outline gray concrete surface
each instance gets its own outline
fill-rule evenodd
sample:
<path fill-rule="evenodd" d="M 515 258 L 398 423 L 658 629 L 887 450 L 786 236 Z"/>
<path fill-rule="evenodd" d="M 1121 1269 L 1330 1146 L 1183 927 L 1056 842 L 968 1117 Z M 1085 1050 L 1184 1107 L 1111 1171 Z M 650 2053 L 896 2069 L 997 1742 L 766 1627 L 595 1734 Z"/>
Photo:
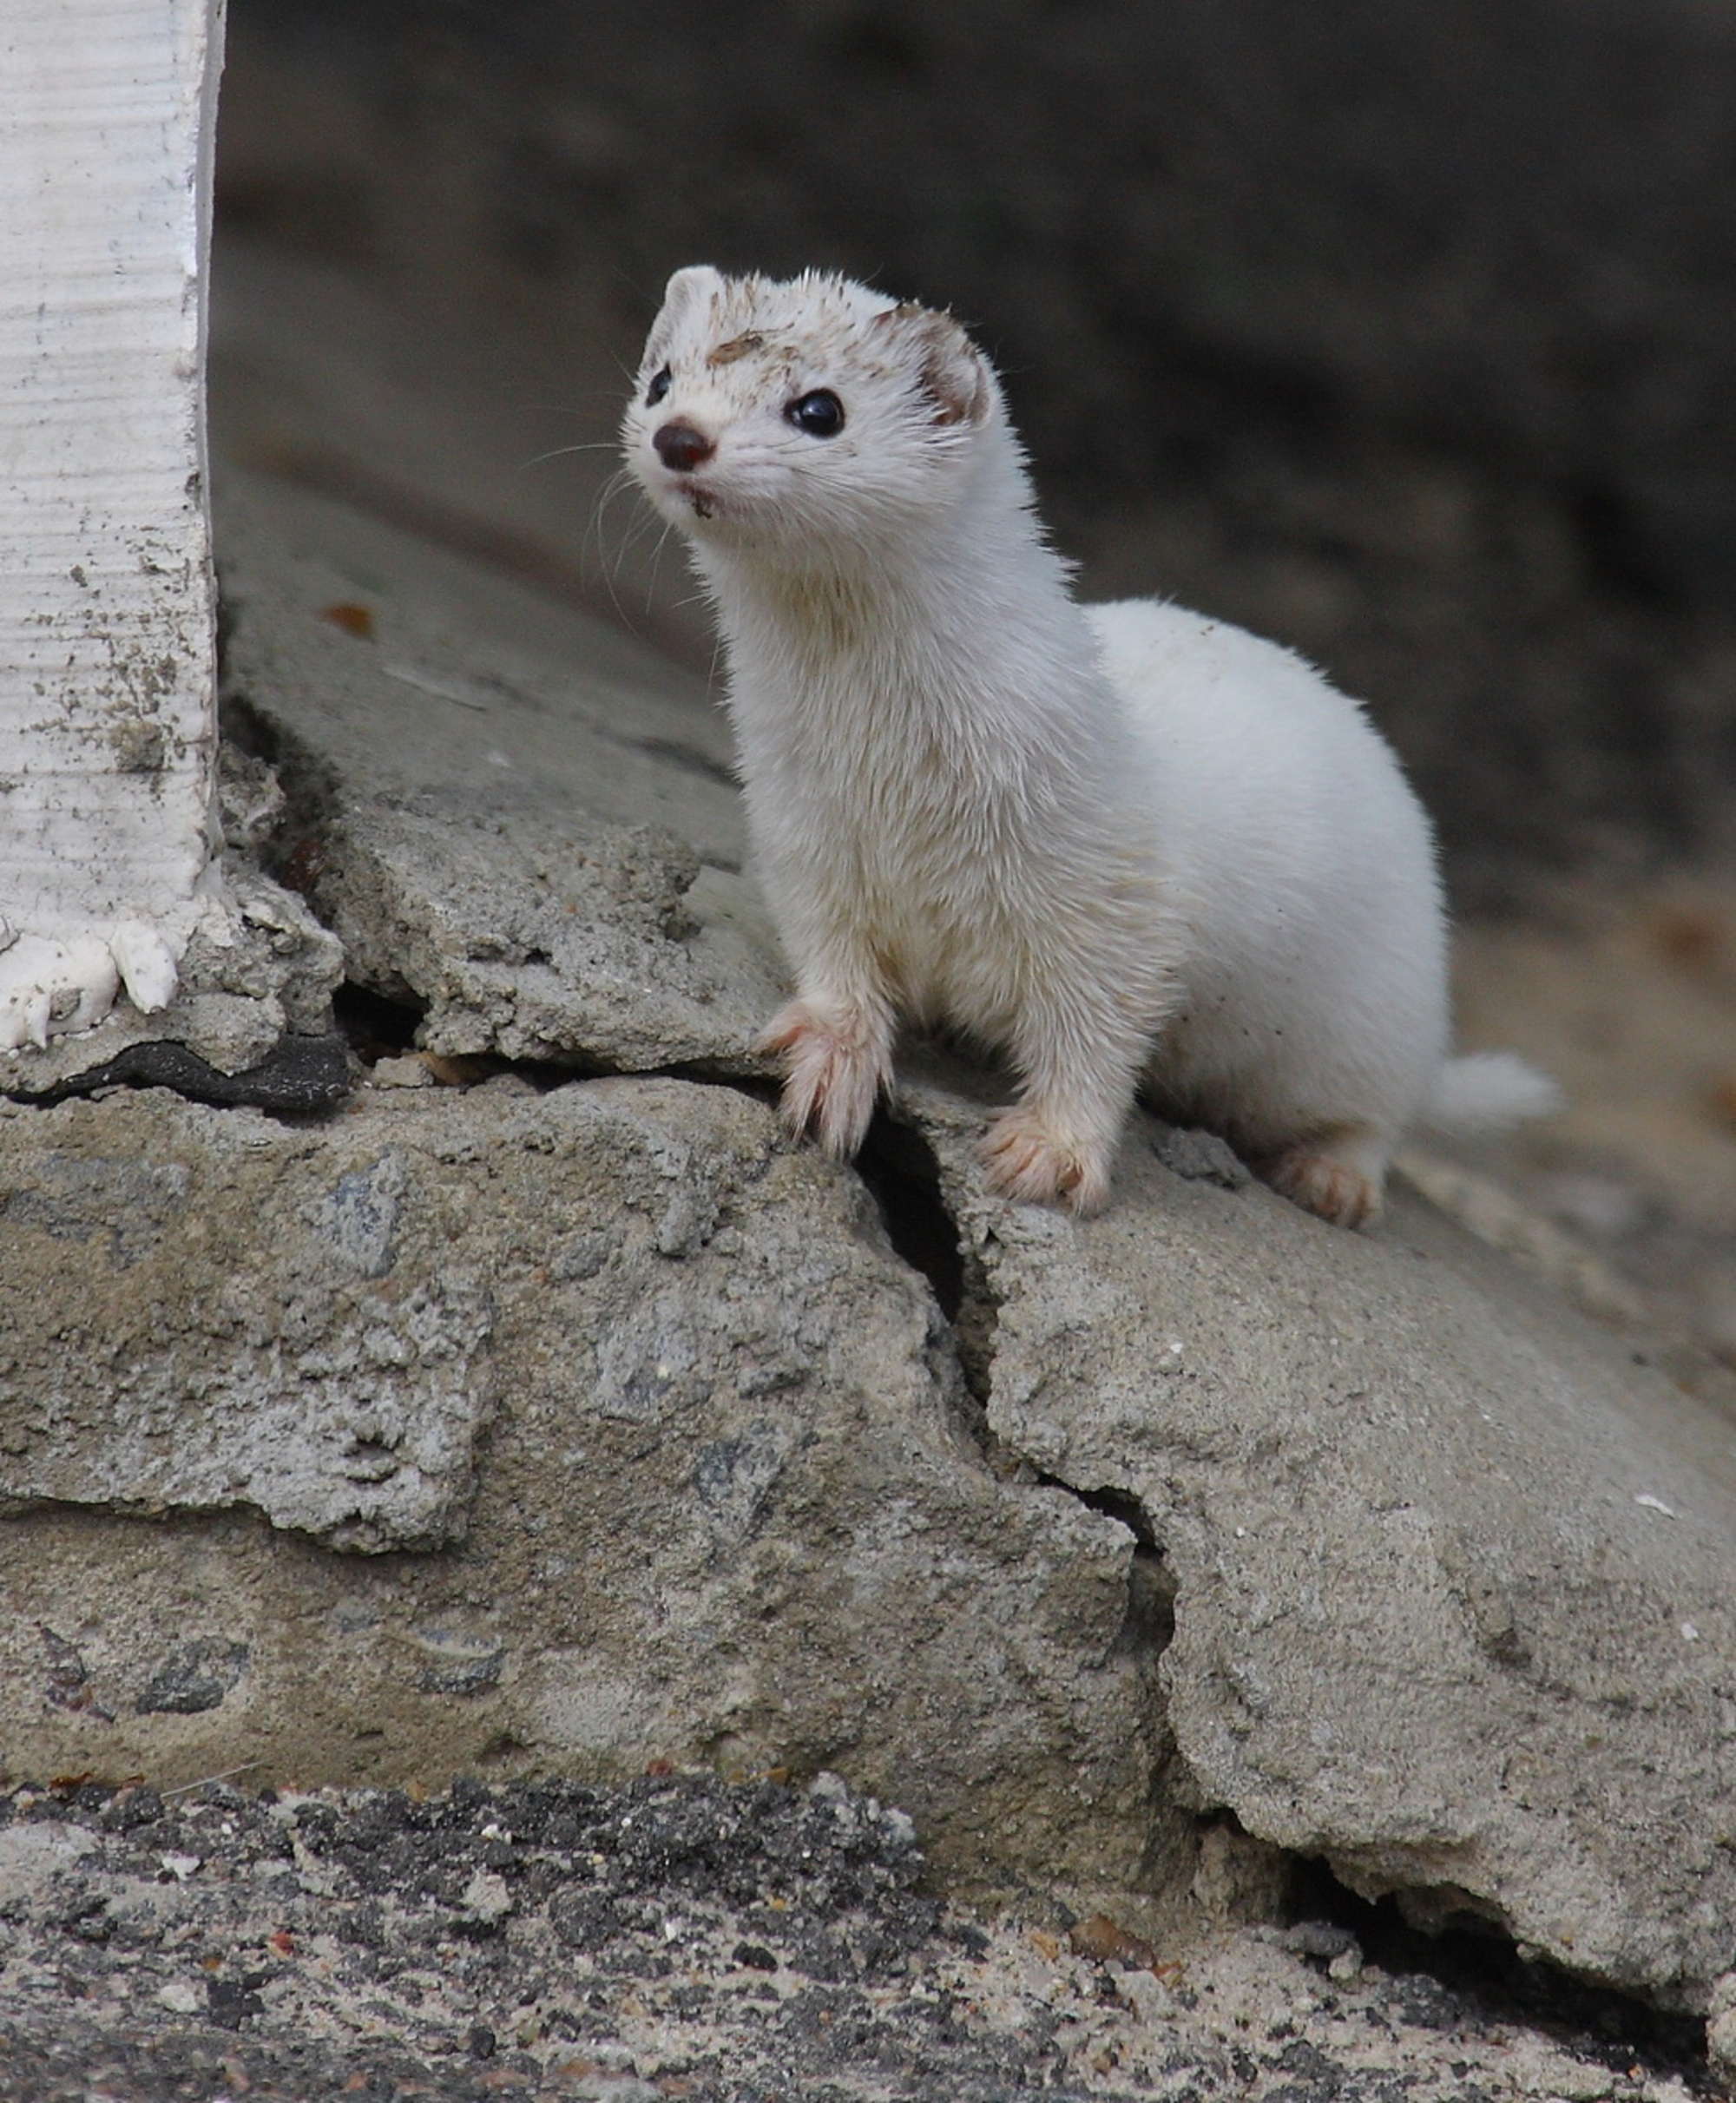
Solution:
<path fill-rule="evenodd" d="M 476 1090 L 371 1091 L 328 1125 L 308 1128 L 148 1091 L 2 1119 L 10 1318 L 4 1347 L 5 1757 L 10 1771 L 190 1778 L 250 1761 L 256 1780 L 435 1780 L 464 1771 L 621 1774 L 657 1758 L 704 1759 L 738 1771 L 843 1766 L 917 1816 L 946 1867 L 979 1883 L 1036 1878 L 1162 1896 L 1190 1874 L 1191 1818 L 1149 1817 L 1150 1776 L 1163 1748 L 1152 1652 L 1128 1634 L 1130 1534 L 1057 1489 L 997 1476 L 972 1436 L 969 1401 L 924 1281 L 894 1255 L 860 1180 L 777 1145 L 771 1111 L 731 1088 L 648 1078 L 577 1082 L 541 1095 L 510 1075 Z"/>
<path fill-rule="evenodd" d="M 228 634 L 223 657 L 227 730 L 274 761 L 287 801 L 275 831 L 274 861 L 342 939 L 352 980 L 425 1009 L 418 1042 L 439 1052 L 575 1060 L 621 1070 L 700 1064 L 731 1072 L 754 1070 L 743 1048 L 778 994 L 776 945 L 740 871 L 745 845 L 724 721 L 696 682 L 597 622 L 337 503 L 232 475 L 219 486 L 219 527 Z M 358 609 L 373 630 L 364 637 L 330 617 L 332 608 Z"/>
<path fill-rule="evenodd" d="M 1730 1699 L 1732 1541 L 1736 1541 L 1736 1427 L 1726 1412 L 1691 1397 L 1407 1194 L 1371 1237 L 1323 1232 L 1257 1187 L 1226 1190 L 1212 1173 L 1180 1181 L 1139 1145 L 1127 1152 L 1117 1208 L 1084 1228 L 987 1198 L 970 1150 L 976 1123 L 953 1096 L 916 1091 L 906 1112 L 935 1139 L 990 1350 L 988 1426 L 1042 1472 L 1122 1511 L 1164 1559 L 1175 1624 L 1161 1670 L 1167 1717 L 1191 1789 L 1266 1840 L 1329 1860 L 1345 1882 L 1372 1896 L 1396 1890 L 1421 1919 L 1480 1910 L 1561 1962 L 1631 1988 L 1692 1994 L 1728 1964 L 1736 1923 L 1736 1712 Z"/>
<path fill-rule="evenodd" d="M 368 1086 L 323 1118 L 198 1106 L 157 1090 L 0 1111 L 0 1240 L 10 1291 L 0 1376 L 1 1738 L 11 1775 L 439 1784 L 456 1771 L 616 1779 L 653 1760 L 844 1776 L 911 1812 L 939 1876 L 975 1892 L 1060 1891 L 1158 1931 L 1274 1907 L 1286 1858 L 1313 1857 L 1435 1921 L 1465 1909 L 1562 1964 L 1679 2006 L 1702 2009 L 1736 1938 L 1731 1419 L 1680 1391 L 1411 1197 L 1370 1238 L 1330 1231 L 1237 1176 L 1220 1149 L 1137 1124 L 1106 1217 L 1083 1224 L 986 1199 L 968 1149 L 991 1077 L 915 1063 L 859 1173 L 784 1143 L 742 1046 L 777 988 L 705 697 L 576 617 L 326 503 L 256 491 L 226 508 L 233 716 L 285 792 L 257 844 L 342 936 L 353 978 L 388 1001 Z"/>

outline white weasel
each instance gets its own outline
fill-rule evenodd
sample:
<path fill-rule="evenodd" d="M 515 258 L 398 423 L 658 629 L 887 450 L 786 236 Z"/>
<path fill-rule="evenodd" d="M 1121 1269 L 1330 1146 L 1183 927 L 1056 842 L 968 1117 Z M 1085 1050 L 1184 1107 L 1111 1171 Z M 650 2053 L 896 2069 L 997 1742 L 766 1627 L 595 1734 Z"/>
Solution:
<path fill-rule="evenodd" d="M 1022 1081 L 1016 1105 L 996 1114 L 983 1148 L 992 1184 L 1010 1197 L 1095 1209 L 1107 1197 L 1113 1151 L 1137 1088 L 1168 1115 L 1216 1129 L 1276 1188 L 1323 1218 L 1353 1227 L 1374 1217 L 1392 1147 L 1412 1123 L 1499 1123 L 1549 1107 L 1553 1084 L 1504 1055 L 1449 1061 L 1443 912 L 1429 826 L 1389 747 L 1351 701 L 1295 655 L 1232 627 L 1154 600 L 1082 607 L 1035 517 L 1023 457 L 990 364 L 951 318 L 818 273 L 783 283 L 690 267 L 671 278 L 623 428 L 627 461 L 658 509 L 687 536 L 728 648 L 728 696 L 757 865 L 796 978 L 796 996 L 760 1041 L 785 1061 L 785 1116 L 841 1157 L 858 1148 L 891 1068 L 896 1020 L 950 1023 L 1009 1051 Z"/>

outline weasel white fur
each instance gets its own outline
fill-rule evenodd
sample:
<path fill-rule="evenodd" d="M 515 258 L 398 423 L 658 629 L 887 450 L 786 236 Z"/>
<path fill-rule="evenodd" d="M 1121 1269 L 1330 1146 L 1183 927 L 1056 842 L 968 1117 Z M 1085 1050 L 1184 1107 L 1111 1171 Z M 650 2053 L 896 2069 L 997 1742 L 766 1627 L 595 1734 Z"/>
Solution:
<path fill-rule="evenodd" d="M 1168 1115 L 1220 1131 L 1271 1185 L 1325 1219 L 1354 1227 L 1375 1215 L 1391 1148 L 1415 1122 L 1499 1123 L 1549 1107 L 1553 1084 L 1507 1057 L 1449 1061 L 1444 917 L 1429 826 L 1390 749 L 1352 702 L 1287 650 L 1156 600 L 1082 607 L 1034 516 L 1024 460 L 990 364 L 951 318 L 818 273 L 783 283 L 694 267 L 671 278 L 623 426 L 627 460 L 657 509 L 687 536 L 728 649 L 728 695 L 758 870 L 796 979 L 796 996 L 760 1041 L 785 1061 L 785 1116 L 841 1157 L 858 1148 L 891 1068 L 896 1022 L 948 1022 L 1009 1051 L 1022 1085 L 983 1142 L 990 1180 L 1009 1196 L 1093 1210 L 1107 1197 L 1112 1153 L 1137 1088 Z"/>

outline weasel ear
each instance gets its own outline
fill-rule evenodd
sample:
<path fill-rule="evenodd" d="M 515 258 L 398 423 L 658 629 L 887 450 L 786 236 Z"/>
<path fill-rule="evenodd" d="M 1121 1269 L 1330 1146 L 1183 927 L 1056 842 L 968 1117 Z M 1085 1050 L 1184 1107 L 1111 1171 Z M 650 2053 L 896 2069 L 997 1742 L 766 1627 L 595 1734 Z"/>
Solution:
<path fill-rule="evenodd" d="M 982 425 L 992 413 L 997 392 L 988 362 L 962 327 L 950 314 L 904 303 L 877 317 L 877 325 L 896 330 L 910 345 L 924 394 L 931 404 L 934 423 L 944 425 Z"/>
<path fill-rule="evenodd" d="M 645 354 L 648 362 L 664 350 L 682 318 L 704 300 L 713 299 L 723 290 L 726 280 L 717 270 L 708 266 L 695 266 L 676 270 L 666 285 L 663 304 L 653 325 Z"/>

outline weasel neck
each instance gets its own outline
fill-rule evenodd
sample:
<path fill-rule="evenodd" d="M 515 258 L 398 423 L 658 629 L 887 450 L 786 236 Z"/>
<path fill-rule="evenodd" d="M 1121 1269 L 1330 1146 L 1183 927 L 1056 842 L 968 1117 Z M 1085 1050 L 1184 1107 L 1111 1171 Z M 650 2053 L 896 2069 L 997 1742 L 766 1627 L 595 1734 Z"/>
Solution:
<path fill-rule="evenodd" d="M 1112 706 L 1088 627 L 1069 589 L 1068 564 L 1048 546 L 1032 514 L 1023 468 L 1009 445 L 985 460 L 952 511 L 898 538 L 818 548 L 800 565 L 764 560 L 749 551 L 703 549 L 698 557 L 730 649 L 733 708 L 744 729 L 761 695 L 781 710 L 803 706 L 806 696 L 832 716 L 845 704 L 873 710 L 888 733 L 899 726 L 976 741 L 986 726 L 1016 744 L 1021 718 L 1053 737 L 1053 717 L 1078 718 Z"/>

